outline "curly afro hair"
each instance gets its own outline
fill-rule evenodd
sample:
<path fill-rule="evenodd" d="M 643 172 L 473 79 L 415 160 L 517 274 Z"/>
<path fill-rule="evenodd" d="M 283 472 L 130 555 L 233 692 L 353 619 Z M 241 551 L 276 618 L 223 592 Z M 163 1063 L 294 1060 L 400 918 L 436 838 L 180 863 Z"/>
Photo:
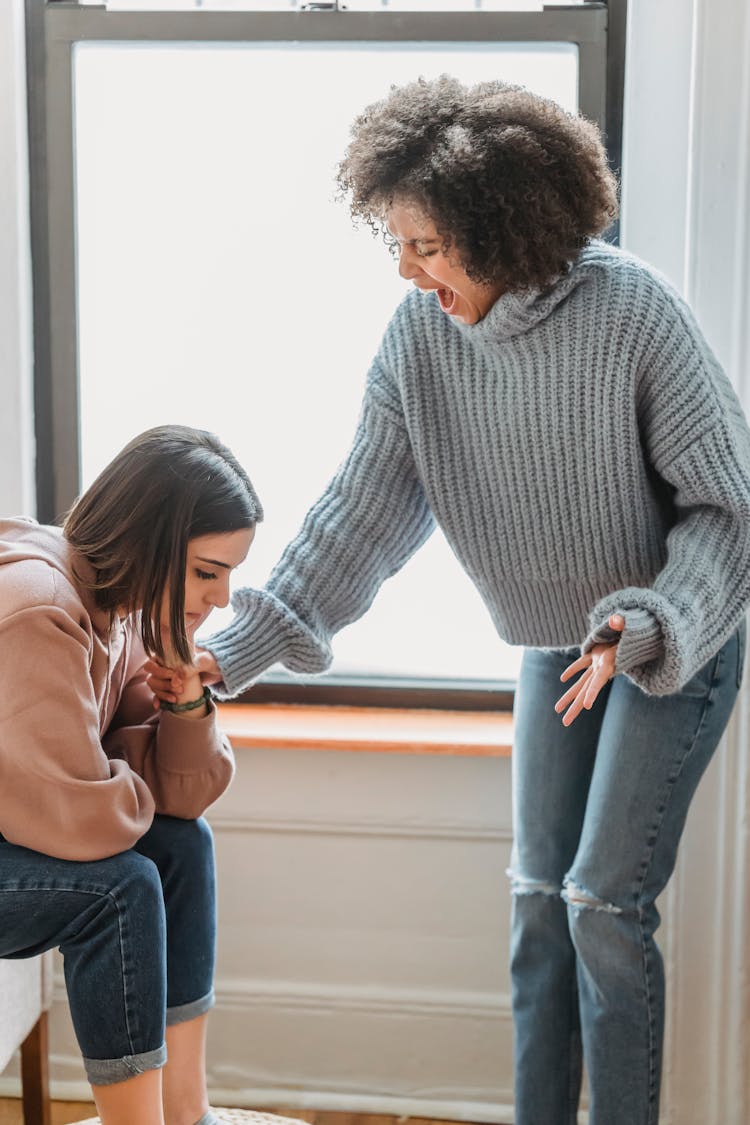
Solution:
<path fill-rule="evenodd" d="M 369 106 L 352 125 L 351 140 L 336 176 L 342 195 L 349 196 L 352 216 L 369 224 L 375 234 L 388 238 L 384 221 L 393 202 L 410 205 L 436 225 L 446 254 L 451 249 L 471 280 L 508 289 L 543 289 L 568 268 L 589 239 L 603 232 L 617 215 L 617 182 L 609 168 L 599 131 L 592 123 L 523 88 L 492 80 L 468 87 L 446 74 L 434 80 L 421 79 L 391 90 L 385 98 Z"/>

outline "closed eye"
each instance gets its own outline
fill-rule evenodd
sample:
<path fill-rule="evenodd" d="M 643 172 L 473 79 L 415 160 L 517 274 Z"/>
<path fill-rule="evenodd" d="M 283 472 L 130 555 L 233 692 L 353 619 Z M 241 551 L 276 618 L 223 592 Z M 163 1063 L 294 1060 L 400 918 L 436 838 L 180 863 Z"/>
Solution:
<path fill-rule="evenodd" d="M 205 581 L 214 580 L 217 578 L 217 574 L 205 571 L 197 567 L 195 572 L 198 578 Z"/>

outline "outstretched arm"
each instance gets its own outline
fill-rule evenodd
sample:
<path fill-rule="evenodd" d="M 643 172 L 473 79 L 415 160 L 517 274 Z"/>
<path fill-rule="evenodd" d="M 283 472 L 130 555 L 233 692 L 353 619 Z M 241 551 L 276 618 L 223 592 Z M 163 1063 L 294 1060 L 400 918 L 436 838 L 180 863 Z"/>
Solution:
<path fill-rule="evenodd" d="M 368 608 L 384 580 L 396 573 L 429 536 L 436 525 L 415 466 L 397 390 L 377 360 L 370 372 L 362 413 L 350 452 L 322 496 L 310 510 L 296 539 L 288 546 L 263 590 L 241 589 L 232 600 L 236 615 L 229 627 L 206 641 L 204 646 L 214 655 L 224 680 L 218 692 L 229 697 L 240 691 L 277 660 L 294 672 L 321 673 L 331 662 L 330 638 L 344 625 L 359 618 Z"/>

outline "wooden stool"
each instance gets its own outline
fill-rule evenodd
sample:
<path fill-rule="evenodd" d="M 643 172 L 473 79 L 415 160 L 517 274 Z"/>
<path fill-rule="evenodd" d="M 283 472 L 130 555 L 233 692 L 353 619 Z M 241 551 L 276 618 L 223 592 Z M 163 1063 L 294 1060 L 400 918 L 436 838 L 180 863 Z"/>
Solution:
<path fill-rule="evenodd" d="M 211 1107 L 211 1110 L 221 1122 L 230 1125 L 308 1125 L 298 1119 L 293 1119 L 277 1115 L 236 1108 Z M 100 1119 L 96 1117 L 75 1123 L 75 1125 L 100 1125 Z"/>

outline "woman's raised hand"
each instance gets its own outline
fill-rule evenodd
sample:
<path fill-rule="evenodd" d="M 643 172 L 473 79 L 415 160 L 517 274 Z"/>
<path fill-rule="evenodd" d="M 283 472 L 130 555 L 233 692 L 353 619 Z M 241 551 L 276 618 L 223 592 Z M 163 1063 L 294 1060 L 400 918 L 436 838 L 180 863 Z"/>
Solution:
<path fill-rule="evenodd" d="M 152 658 L 143 665 L 147 673 L 147 683 L 154 696 L 154 707 L 158 708 L 161 701 L 175 703 L 188 694 L 187 689 L 191 689 L 192 697 L 197 698 L 204 685 L 220 682 L 221 675 L 214 657 L 210 652 L 198 649 L 195 654 L 193 664 L 189 666 L 175 666 L 169 667 Z"/>
<path fill-rule="evenodd" d="M 579 672 L 583 673 L 577 681 L 555 704 L 555 710 L 558 714 L 565 711 L 562 721 L 565 726 L 570 726 L 583 709 L 591 709 L 601 690 L 615 674 L 615 666 L 617 647 L 617 642 L 597 645 L 570 665 L 561 676 L 561 681 L 566 682 Z M 624 618 L 618 613 L 609 617 L 609 626 L 618 633 L 623 631 L 625 623 Z"/>

